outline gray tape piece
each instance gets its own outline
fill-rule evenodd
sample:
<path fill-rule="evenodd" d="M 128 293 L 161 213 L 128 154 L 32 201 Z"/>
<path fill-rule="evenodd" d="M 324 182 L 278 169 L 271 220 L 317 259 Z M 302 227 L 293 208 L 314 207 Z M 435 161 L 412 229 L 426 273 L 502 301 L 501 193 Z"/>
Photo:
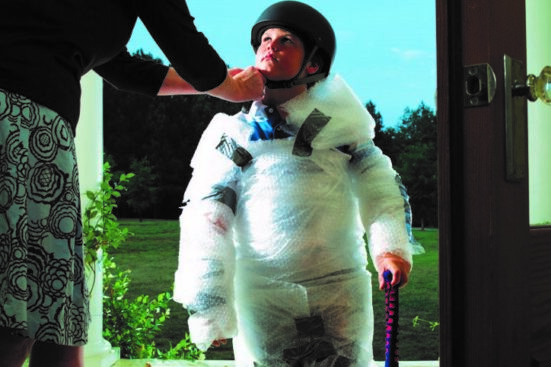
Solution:
<path fill-rule="evenodd" d="M 208 199 L 217 201 L 229 207 L 235 215 L 237 198 L 236 193 L 232 188 L 226 186 L 216 185 L 212 187 L 212 191 L 206 196 L 202 200 Z"/>
<path fill-rule="evenodd" d="M 323 114 L 322 112 L 315 108 L 306 119 L 297 133 L 297 137 L 294 145 L 292 154 L 294 155 L 303 157 L 311 155 L 312 151 L 311 143 L 319 133 L 327 124 L 330 121 L 331 117 Z"/>
<path fill-rule="evenodd" d="M 251 154 L 244 148 L 238 145 L 235 140 L 231 138 L 225 134 L 223 134 L 219 143 L 215 148 L 228 158 L 232 160 L 237 166 L 242 167 L 246 166 L 252 159 Z"/>

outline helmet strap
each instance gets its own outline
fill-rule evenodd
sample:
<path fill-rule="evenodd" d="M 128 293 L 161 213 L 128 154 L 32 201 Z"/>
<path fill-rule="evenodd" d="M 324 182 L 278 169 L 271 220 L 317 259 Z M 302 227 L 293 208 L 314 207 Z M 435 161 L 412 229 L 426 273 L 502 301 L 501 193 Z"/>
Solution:
<path fill-rule="evenodd" d="M 299 78 L 306 68 L 307 64 L 311 61 L 314 55 L 318 51 L 318 46 L 315 44 L 312 50 L 304 61 L 300 71 L 296 76 L 289 80 L 277 81 L 269 80 L 267 79 L 265 84 L 266 88 L 271 89 L 286 89 L 291 88 L 298 85 L 308 84 L 316 82 L 326 77 L 328 75 L 325 73 L 318 73 L 307 76 L 303 78 Z"/>

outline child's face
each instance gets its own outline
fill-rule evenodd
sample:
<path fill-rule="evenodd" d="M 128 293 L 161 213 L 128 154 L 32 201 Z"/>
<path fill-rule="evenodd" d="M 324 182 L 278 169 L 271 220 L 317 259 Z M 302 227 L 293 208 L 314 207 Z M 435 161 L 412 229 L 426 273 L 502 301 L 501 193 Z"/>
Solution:
<path fill-rule="evenodd" d="M 256 55 L 256 66 L 265 77 L 271 80 L 288 80 L 293 78 L 300 72 L 305 54 L 303 43 L 299 37 L 292 33 L 284 29 L 278 28 L 271 28 L 262 33 L 260 45 L 257 50 Z"/>

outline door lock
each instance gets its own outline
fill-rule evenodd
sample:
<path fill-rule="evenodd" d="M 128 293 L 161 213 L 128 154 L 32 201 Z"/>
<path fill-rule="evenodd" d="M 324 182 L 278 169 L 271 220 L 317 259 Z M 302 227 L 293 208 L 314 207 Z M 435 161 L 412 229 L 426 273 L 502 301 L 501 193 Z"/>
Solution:
<path fill-rule="evenodd" d="M 496 87 L 496 77 L 494 72 L 489 64 L 475 64 L 475 65 L 464 66 L 463 78 L 464 76 L 464 107 L 473 107 L 482 106 L 490 104 L 495 95 Z"/>

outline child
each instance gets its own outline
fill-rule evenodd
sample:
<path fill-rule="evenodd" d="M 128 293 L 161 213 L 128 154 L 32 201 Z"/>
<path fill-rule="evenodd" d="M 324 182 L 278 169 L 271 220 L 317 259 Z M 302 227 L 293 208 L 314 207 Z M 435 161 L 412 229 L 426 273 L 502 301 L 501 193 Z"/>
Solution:
<path fill-rule="evenodd" d="M 400 181 L 389 160 L 373 143 L 374 120 L 340 77 L 327 78 L 335 51 L 335 36 L 329 23 L 318 11 L 301 2 L 283 1 L 267 7 L 252 28 L 252 44 L 256 54 L 256 66 L 267 79 L 264 99 L 253 102 L 249 111 L 232 116 L 217 114 L 202 137 L 191 163 L 195 171 L 184 196 L 185 204 L 181 218 L 179 267 L 176 273 L 174 298 L 193 312 L 188 321 L 192 340 L 205 351 L 213 341 L 233 337 L 236 367 L 316 366 L 369 366 L 372 360 L 373 321 L 370 274 L 366 271 L 367 259 L 363 234 L 367 230 L 371 256 L 374 260 L 382 287 L 381 273 L 387 269 L 392 270 L 394 284 L 406 285 L 411 267 L 412 249 L 406 216 L 409 206 Z"/>

